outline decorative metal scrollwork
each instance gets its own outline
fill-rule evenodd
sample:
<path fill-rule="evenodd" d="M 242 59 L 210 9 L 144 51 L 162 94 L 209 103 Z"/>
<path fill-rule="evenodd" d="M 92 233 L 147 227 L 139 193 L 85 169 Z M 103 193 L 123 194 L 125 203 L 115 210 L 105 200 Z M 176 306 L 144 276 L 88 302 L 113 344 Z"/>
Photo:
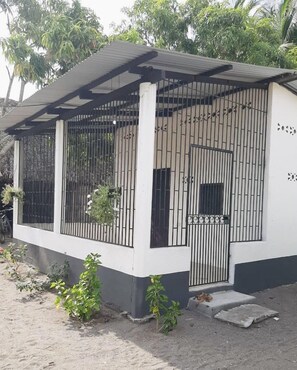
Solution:
<path fill-rule="evenodd" d="M 183 176 L 182 179 L 182 183 L 185 184 L 189 184 L 187 183 L 192 184 L 194 181 L 194 177 L 192 176 Z"/>
<path fill-rule="evenodd" d="M 289 173 L 288 174 L 288 181 L 295 182 L 297 182 L 297 173 L 293 173 L 291 172 Z"/>
<path fill-rule="evenodd" d="M 282 131 L 293 136 L 297 133 L 297 131 L 295 127 L 287 125 L 283 125 L 279 123 L 277 125 L 277 131 Z"/>
<path fill-rule="evenodd" d="M 135 133 L 131 131 L 130 132 L 124 135 L 123 134 L 123 139 L 128 140 L 130 140 L 135 137 Z"/>
<path fill-rule="evenodd" d="M 248 109 L 253 109 L 252 104 L 252 102 L 247 102 L 244 104 L 235 104 L 229 107 L 223 108 L 225 109 L 220 109 L 213 111 L 209 111 L 205 113 L 201 113 L 200 115 L 190 115 L 180 122 L 180 126 L 183 126 L 189 124 L 195 124 L 200 122 L 207 121 L 214 119 L 217 117 L 222 117 L 230 115 L 232 113 L 237 113 L 240 108 L 243 110 Z"/>
<path fill-rule="evenodd" d="M 225 224 L 229 224 L 229 216 L 227 215 L 202 215 L 196 214 L 198 215 L 188 215 L 188 220 L 187 218 L 188 224 L 189 225 L 214 225 Z"/>

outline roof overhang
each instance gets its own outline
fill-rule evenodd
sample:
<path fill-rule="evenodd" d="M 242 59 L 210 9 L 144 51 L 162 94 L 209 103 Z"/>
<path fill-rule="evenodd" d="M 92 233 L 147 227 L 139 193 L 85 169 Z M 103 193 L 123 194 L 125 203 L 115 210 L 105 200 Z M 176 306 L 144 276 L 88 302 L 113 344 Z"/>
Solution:
<path fill-rule="evenodd" d="M 87 114 L 96 107 L 101 106 L 114 99 L 120 99 L 136 90 L 141 82 L 156 82 L 163 79 L 171 79 L 177 81 L 176 86 L 168 85 L 167 89 L 173 89 L 190 82 L 206 82 L 226 86 L 219 94 L 226 94 L 249 88 L 266 88 L 270 82 L 276 82 L 290 89 L 293 93 L 297 93 L 297 72 L 292 70 L 251 65 L 208 58 L 123 42 L 113 42 L 75 67 L 51 84 L 38 91 L 0 119 L 0 129 L 5 129 L 8 133 L 20 136 L 27 136 L 53 126 L 58 119 L 68 120 L 78 114 Z"/>

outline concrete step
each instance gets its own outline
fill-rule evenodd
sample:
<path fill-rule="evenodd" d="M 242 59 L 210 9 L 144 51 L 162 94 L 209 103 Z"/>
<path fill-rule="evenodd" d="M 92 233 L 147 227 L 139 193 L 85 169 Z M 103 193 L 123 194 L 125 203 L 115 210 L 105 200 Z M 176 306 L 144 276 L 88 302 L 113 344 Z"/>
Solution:
<path fill-rule="evenodd" d="M 233 290 L 227 291 L 220 291 L 209 294 L 205 294 L 205 300 L 197 299 L 197 295 L 189 299 L 188 306 L 189 310 L 203 315 L 211 318 L 215 316 L 219 312 L 223 310 L 227 310 L 244 304 L 248 304 L 253 302 L 257 299 L 255 297 L 237 292 Z"/>
<path fill-rule="evenodd" d="M 189 298 L 195 296 L 197 296 L 202 293 L 212 293 L 222 291 L 226 291 L 233 290 L 233 284 L 231 284 L 227 282 L 220 282 L 222 283 L 205 284 L 205 285 L 190 287 L 189 290 Z"/>

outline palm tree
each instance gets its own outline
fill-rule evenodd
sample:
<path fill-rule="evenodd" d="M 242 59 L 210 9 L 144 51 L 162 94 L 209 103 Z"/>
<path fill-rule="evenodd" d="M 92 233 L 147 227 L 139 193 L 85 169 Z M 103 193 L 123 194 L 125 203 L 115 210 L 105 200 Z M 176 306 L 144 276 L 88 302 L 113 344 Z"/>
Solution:
<path fill-rule="evenodd" d="M 11 10 L 9 2 L 5 0 L 0 0 L 0 13 L 4 12 L 5 13 L 11 13 Z"/>
<path fill-rule="evenodd" d="M 245 9 L 249 14 L 253 14 L 257 13 L 261 6 L 261 0 L 235 0 L 234 4 L 233 5 L 234 9 Z"/>
<path fill-rule="evenodd" d="M 279 34 L 280 40 L 280 48 L 288 48 L 292 46 L 296 43 L 297 39 L 297 11 L 296 7 L 297 3 L 297 0 L 281 0 L 278 4 L 272 7 L 263 9 L 263 15 L 264 17 L 272 19 L 274 25 Z"/>

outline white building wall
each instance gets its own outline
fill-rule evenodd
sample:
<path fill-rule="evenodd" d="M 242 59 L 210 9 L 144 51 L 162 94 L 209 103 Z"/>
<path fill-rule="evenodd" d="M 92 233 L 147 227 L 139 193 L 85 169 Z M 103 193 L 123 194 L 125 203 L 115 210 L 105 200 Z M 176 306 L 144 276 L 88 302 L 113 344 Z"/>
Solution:
<path fill-rule="evenodd" d="M 269 94 L 269 111 L 267 145 L 264 213 L 264 237 L 262 242 L 231 243 L 230 276 L 231 282 L 235 264 L 285 256 L 296 255 L 297 246 L 296 208 L 297 204 L 297 166 L 296 162 L 297 154 L 296 135 L 297 97 L 276 84 L 271 84 Z M 25 242 L 30 243 L 78 258 L 83 259 L 90 252 L 100 252 L 104 266 L 139 277 L 145 277 L 151 274 L 163 274 L 189 270 L 191 249 L 185 246 L 153 249 L 149 248 L 148 239 L 149 233 L 148 228 L 142 225 L 150 220 L 151 204 L 151 199 L 146 199 L 145 203 L 148 208 L 144 208 L 144 202 L 140 199 L 146 195 L 142 189 L 136 196 L 136 229 L 138 226 L 138 233 L 135 237 L 136 248 L 133 249 L 59 234 L 57 228 L 52 232 L 30 228 L 26 226 L 14 224 L 14 237 Z M 159 162 L 157 157 L 154 166 L 143 157 L 141 163 L 146 165 L 145 171 L 149 171 L 153 167 L 164 167 L 170 164 Z M 209 131 L 205 139 L 210 147 L 215 143 L 215 131 Z M 224 136 L 232 135 L 232 127 L 228 125 Z M 198 134 L 198 140 L 192 139 L 196 144 L 203 144 L 203 138 Z M 217 130 L 222 129 L 222 125 L 217 125 Z M 146 145 L 146 141 L 142 141 L 139 145 Z M 185 145 L 183 151 L 187 151 L 189 147 Z M 137 176 L 137 182 L 141 181 L 141 176 Z M 171 146 L 169 141 L 164 141 L 167 145 Z M 151 143 L 152 135 L 147 142 Z M 15 166 L 19 166 L 17 158 Z M 142 220 L 142 212 L 146 212 Z M 192 128 L 186 132 L 191 133 Z M 151 129 L 150 135 L 154 134 Z M 168 155 L 167 160 L 171 160 Z M 150 198 L 148 193 L 146 198 Z M 141 233 L 145 229 L 145 234 Z M 187 168 L 182 169 L 186 172 Z"/>
<path fill-rule="evenodd" d="M 230 264 L 232 272 L 235 264 L 250 262 L 281 257 L 297 255 L 297 218 L 296 214 L 297 206 L 297 96 L 291 93 L 285 88 L 274 83 L 270 85 L 269 92 L 267 145 L 264 200 L 264 220 L 263 241 L 259 242 L 245 243 L 235 243 L 231 244 L 231 259 Z"/>

